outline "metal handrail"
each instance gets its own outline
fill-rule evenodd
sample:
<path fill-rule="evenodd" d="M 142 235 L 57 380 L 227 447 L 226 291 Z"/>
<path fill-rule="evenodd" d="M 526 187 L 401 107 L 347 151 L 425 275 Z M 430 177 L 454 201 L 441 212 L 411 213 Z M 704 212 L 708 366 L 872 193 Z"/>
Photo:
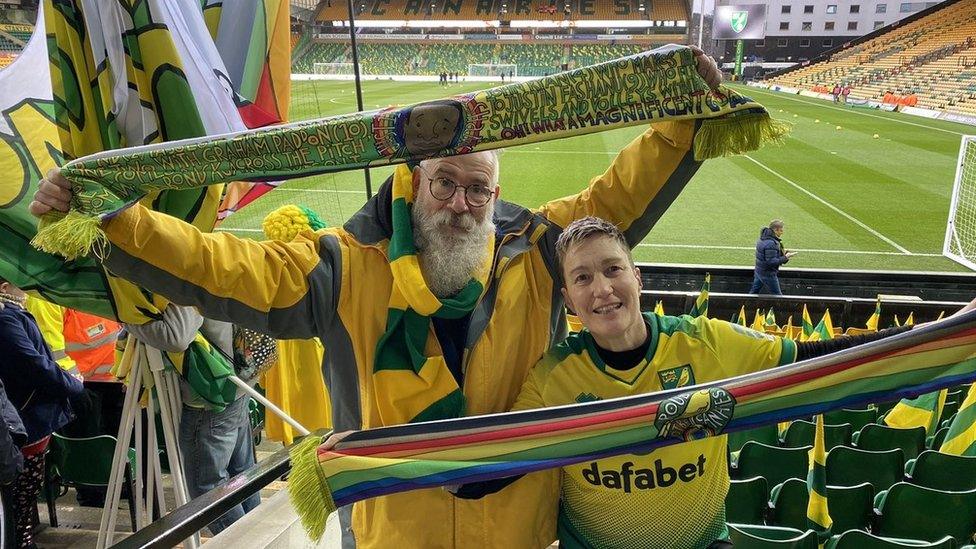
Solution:
<path fill-rule="evenodd" d="M 172 547 L 178 544 L 220 517 L 226 512 L 286 473 L 290 470 L 289 447 L 277 451 L 248 470 L 231 478 L 226 482 L 174 510 L 113 546 L 119 549 L 130 549 L 154 547 Z M 320 430 L 308 436 L 327 436 L 332 431 Z M 292 446 L 300 441 L 296 440 Z"/>

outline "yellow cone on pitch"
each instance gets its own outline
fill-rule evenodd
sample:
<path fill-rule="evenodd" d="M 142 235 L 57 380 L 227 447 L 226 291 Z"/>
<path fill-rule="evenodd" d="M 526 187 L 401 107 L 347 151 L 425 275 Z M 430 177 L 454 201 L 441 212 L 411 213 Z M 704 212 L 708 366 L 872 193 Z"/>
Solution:
<path fill-rule="evenodd" d="M 873 137 L 874 139 L 878 139 L 880 137 L 879 134 L 874 134 Z"/>
<path fill-rule="evenodd" d="M 840 126 L 836 126 L 836 130 L 840 130 L 843 128 Z"/>
<path fill-rule="evenodd" d="M 815 123 L 820 123 L 820 119 L 815 119 Z"/>

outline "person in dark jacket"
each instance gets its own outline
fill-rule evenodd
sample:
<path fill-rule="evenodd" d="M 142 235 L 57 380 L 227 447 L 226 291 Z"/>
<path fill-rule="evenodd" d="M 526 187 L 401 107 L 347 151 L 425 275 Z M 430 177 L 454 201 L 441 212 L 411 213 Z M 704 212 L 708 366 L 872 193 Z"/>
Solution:
<path fill-rule="evenodd" d="M 83 383 L 80 375 L 69 374 L 58 365 L 42 337 L 35 319 L 23 306 L 27 295 L 8 281 L 0 279 L 0 300 L 4 305 L 0 313 L 0 377 L 10 401 L 18 411 L 25 427 L 27 443 L 21 450 L 24 460 L 23 470 L 11 487 L 4 488 L 5 496 L 12 504 L 16 522 L 17 547 L 34 547 L 32 536 L 33 510 L 43 481 L 44 467 L 44 454 L 53 432 L 74 418 L 68 398 L 83 394 Z"/>
<path fill-rule="evenodd" d="M 782 295 L 778 277 L 779 267 L 787 262 L 798 252 L 785 250 L 780 239 L 784 231 L 784 221 L 775 218 L 767 227 L 762 228 L 756 247 L 754 281 L 749 293 L 758 295 L 765 288 L 767 292 L 776 295 Z"/>

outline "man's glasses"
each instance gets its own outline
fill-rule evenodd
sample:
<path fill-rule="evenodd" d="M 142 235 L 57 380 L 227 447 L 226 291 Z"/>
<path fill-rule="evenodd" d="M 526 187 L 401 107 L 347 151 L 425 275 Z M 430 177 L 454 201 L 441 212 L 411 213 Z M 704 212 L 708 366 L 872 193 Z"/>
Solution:
<path fill-rule="evenodd" d="M 459 188 L 464 194 L 465 200 L 468 206 L 474 208 L 482 207 L 488 204 L 494 194 L 493 191 L 486 186 L 478 184 L 467 186 L 461 185 L 448 178 L 440 177 L 431 178 L 426 176 L 426 172 L 423 172 L 429 181 L 431 195 L 436 199 L 442 201 L 447 201 L 453 198 Z"/>

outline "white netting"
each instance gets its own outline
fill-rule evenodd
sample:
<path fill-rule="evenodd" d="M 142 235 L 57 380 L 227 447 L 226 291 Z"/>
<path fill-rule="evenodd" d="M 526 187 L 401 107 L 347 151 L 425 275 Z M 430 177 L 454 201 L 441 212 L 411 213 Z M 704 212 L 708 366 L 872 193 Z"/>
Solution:
<path fill-rule="evenodd" d="M 468 76 L 477 77 L 500 77 L 503 75 L 507 77 L 518 77 L 518 67 L 514 64 L 468 64 Z"/>
<path fill-rule="evenodd" d="M 354 67 L 353 63 L 337 63 L 315 62 L 313 65 L 313 74 L 322 75 L 354 75 Z"/>
<path fill-rule="evenodd" d="M 951 203 L 943 254 L 948 257 L 976 271 L 976 136 L 963 136 Z"/>

